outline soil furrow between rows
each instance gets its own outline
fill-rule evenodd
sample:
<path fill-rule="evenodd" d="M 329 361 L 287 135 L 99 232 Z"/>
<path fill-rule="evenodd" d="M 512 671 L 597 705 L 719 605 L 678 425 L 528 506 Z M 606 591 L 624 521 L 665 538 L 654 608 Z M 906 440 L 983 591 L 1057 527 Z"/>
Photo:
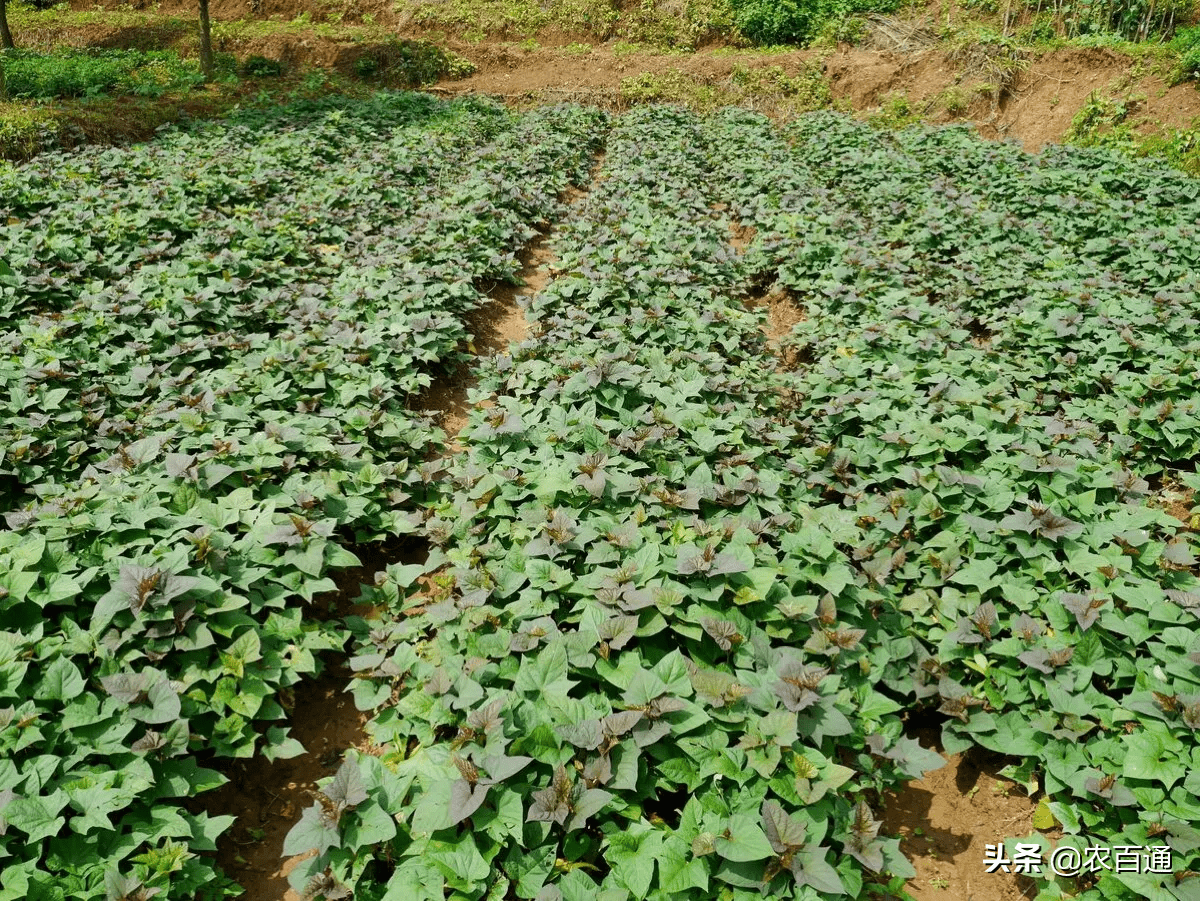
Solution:
<path fill-rule="evenodd" d="M 306 749 L 302 755 L 286 760 L 269 761 L 262 757 L 236 761 L 222 769 L 230 781 L 205 799 L 204 809 L 212 815 L 233 814 L 238 820 L 218 841 L 217 860 L 224 871 L 246 889 L 246 897 L 266 901 L 302 901 L 288 882 L 290 872 L 314 852 L 289 858 L 284 855 L 284 839 L 313 799 L 319 780 L 335 773 L 347 749 L 378 753 L 366 731 L 369 714 L 358 710 L 345 688 L 352 674 L 340 658 L 319 677 L 301 682 L 293 691 L 290 722 L 293 737 Z M 553 224 L 533 238 L 518 254 L 520 284 L 500 284 L 486 291 L 489 301 L 464 317 L 474 360 L 435 380 L 417 401 L 416 409 L 433 414 L 447 437 L 446 458 L 463 451 L 460 435 L 473 409 L 468 396 L 478 381 L 478 363 L 503 353 L 530 335 L 524 309 L 551 278 Z M 429 551 L 424 541 L 406 537 L 384 545 L 351 548 L 364 563 L 334 576 L 339 590 L 316 600 L 332 616 L 360 615 L 369 620 L 379 612 L 355 605 L 355 600 L 390 563 L 423 563 Z M 565 208 L 588 194 L 589 189 L 568 188 L 560 199 Z M 603 163 L 602 152 L 592 171 L 593 175 Z M 493 402 L 486 400 L 479 405 L 485 409 Z"/>

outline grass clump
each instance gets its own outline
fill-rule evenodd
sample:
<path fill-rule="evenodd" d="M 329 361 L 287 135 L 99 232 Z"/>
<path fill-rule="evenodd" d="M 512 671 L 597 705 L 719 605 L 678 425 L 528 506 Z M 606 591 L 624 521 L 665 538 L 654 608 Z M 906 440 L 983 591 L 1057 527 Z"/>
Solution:
<path fill-rule="evenodd" d="M 804 65 L 797 73 L 790 75 L 780 66 L 752 67 L 736 64 L 726 78 L 701 77 L 678 69 L 670 69 L 660 73 L 644 73 L 622 80 L 619 97 L 625 104 L 670 103 L 705 112 L 728 106 L 735 106 L 762 111 L 775 116 L 786 118 L 819 109 L 829 108 L 833 103 L 831 89 L 818 62 Z"/>
<path fill-rule="evenodd" d="M 194 64 L 183 60 L 174 52 L 164 51 L 60 49 L 50 53 L 20 49 L 6 53 L 4 61 L 7 91 L 10 98 L 45 100 L 67 98 L 88 98 L 109 95 L 117 96 L 158 97 L 173 91 L 187 90 L 203 82 L 203 76 Z"/>
<path fill-rule="evenodd" d="M 941 107 L 949 115 L 955 117 L 965 115 L 973 98 L 973 92 L 960 85 L 954 85 L 942 92 L 938 99 Z"/>
<path fill-rule="evenodd" d="M 378 80 L 390 86 L 415 87 L 435 82 L 443 77 L 460 78 L 474 73 L 475 67 L 472 63 L 454 52 L 428 42 L 394 40 L 371 46 L 352 63 L 354 75 L 365 80 Z"/>
<path fill-rule="evenodd" d="M 1144 98 L 1136 96 L 1109 97 L 1093 92 L 1075 117 L 1064 139 L 1065 143 L 1081 147 L 1109 149 L 1133 158 L 1161 161 L 1194 177 L 1200 177 L 1200 116 L 1193 120 L 1189 128 L 1176 128 L 1133 117 Z"/>
<path fill-rule="evenodd" d="M 866 118 L 867 123 L 874 127 L 881 129 L 900 129 L 921 123 L 923 119 L 920 111 L 912 105 L 906 94 L 899 92 L 888 93 L 878 110 L 870 114 Z"/>
<path fill-rule="evenodd" d="M 689 0 L 681 4 L 659 0 L 642 0 L 637 4 L 630 4 L 622 11 L 617 27 L 619 33 L 630 40 L 659 48 L 689 51 L 713 43 L 743 43 L 736 25 L 734 7 L 729 0 Z"/>
<path fill-rule="evenodd" d="M 604 40 L 613 35 L 619 13 L 610 0 L 550 0 L 544 4 L 536 0 L 450 0 L 443 2 L 428 0 L 410 0 L 406 4 L 415 23 L 428 27 L 441 27 L 461 32 L 467 39 L 495 36 L 533 38 L 547 28 L 577 35 L 588 35 Z"/>
<path fill-rule="evenodd" d="M 44 109 L 17 103 L 0 103 L 0 158 L 21 160 L 58 145 L 61 126 L 52 113 Z"/>

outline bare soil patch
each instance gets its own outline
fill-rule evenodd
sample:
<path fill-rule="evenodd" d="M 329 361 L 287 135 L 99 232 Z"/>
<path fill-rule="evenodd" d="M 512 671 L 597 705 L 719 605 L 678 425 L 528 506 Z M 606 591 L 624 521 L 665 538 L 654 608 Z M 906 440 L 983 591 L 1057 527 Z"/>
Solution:
<path fill-rule="evenodd" d="M 1196 531 L 1200 523 L 1200 517 L 1196 494 L 1194 490 L 1171 477 L 1163 479 L 1155 501 L 1166 512 L 1184 524 L 1184 531 Z"/>
<path fill-rule="evenodd" d="M 739 255 L 743 255 L 752 242 L 757 232 L 756 228 L 731 220 L 730 229 L 730 244 Z M 714 209 L 721 213 L 726 208 L 724 204 L 718 204 Z"/>
<path fill-rule="evenodd" d="M 521 266 L 518 274 L 519 284 L 499 284 L 487 292 L 490 301 L 463 317 L 471 338 L 470 349 L 476 358 L 495 356 L 506 352 L 511 345 L 529 338 L 529 327 L 524 311 L 529 302 L 550 280 L 554 256 L 549 245 L 552 225 L 526 245 L 517 256 Z M 472 406 L 468 399 L 469 391 L 477 385 L 471 365 L 463 364 L 447 376 L 434 381 L 417 402 L 417 409 L 436 415 L 438 425 L 449 437 L 448 456 L 462 450 L 458 436 L 467 423 Z M 588 192 L 570 186 L 559 199 L 561 203 L 572 204 Z M 602 153 L 592 169 L 593 174 L 602 163 Z M 479 406 L 486 408 L 492 404 L 485 400 Z"/>
<path fill-rule="evenodd" d="M 962 754 L 945 755 L 938 726 L 915 728 L 913 737 L 947 757 L 947 765 L 907 784 L 901 791 L 886 796 L 881 833 L 902 838 L 900 848 L 918 872 L 905 889 L 917 901 L 948 901 L 967 898 L 973 901 L 1021 901 L 1036 895 L 1035 883 L 1025 875 L 985 872 L 985 845 L 1002 843 L 1006 837 L 1027 835 L 1032 832 L 1032 817 L 1037 805 L 1022 787 L 998 774 L 1012 759 L 976 747 Z"/>
<path fill-rule="evenodd" d="M 335 773 L 346 750 L 353 747 L 368 753 L 374 752 L 364 731 L 367 715 L 358 711 L 345 688 L 352 675 L 343 667 L 334 667 L 316 679 L 300 683 L 295 689 L 291 733 L 308 752 L 289 760 L 268 761 L 259 756 L 234 762 L 222 771 L 231 781 L 203 798 L 209 814 L 234 814 L 238 820 L 218 839 L 217 864 L 246 890 L 245 898 L 266 901 L 302 901 L 290 887 L 286 877 L 303 858 L 284 859 L 283 840 L 313 799 L 310 793 L 316 791 L 318 780 Z"/>

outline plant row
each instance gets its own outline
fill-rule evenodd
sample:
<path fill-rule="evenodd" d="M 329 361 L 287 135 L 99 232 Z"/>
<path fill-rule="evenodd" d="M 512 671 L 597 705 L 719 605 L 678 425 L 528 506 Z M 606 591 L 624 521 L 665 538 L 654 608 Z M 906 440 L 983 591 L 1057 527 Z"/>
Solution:
<path fill-rule="evenodd" d="M 320 852 L 294 871 L 295 886 L 330 897 L 352 888 L 356 898 L 670 898 L 859 896 L 912 873 L 895 840 L 879 835 L 882 792 L 942 761 L 902 734 L 897 704 L 874 684 L 899 645 L 908 645 L 899 609 L 843 589 L 854 575 L 839 545 L 855 520 L 835 504 L 796 504 L 798 434 L 779 393 L 759 321 L 737 297 L 747 272 L 729 242 L 729 220 L 719 211 L 721 167 L 741 152 L 683 112 L 646 107 L 615 122 L 597 184 L 556 231 L 556 277 L 533 302 L 534 336 L 495 363 L 474 399 L 495 401 L 474 413 L 440 501 L 427 508 L 434 588 L 416 591 L 417 567 L 393 567 L 365 597 L 393 614 L 361 637 L 353 663 L 359 707 L 383 706 L 373 723 L 373 739 L 389 749 L 381 758 L 353 755 L 288 838 L 285 853 Z"/>
<path fill-rule="evenodd" d="M 203 764 L 228 756 L 290 756 L 302 750 L 277 723 L 288 715 L 290 686 L 320 668 L 318 654 L 343 645 L 345 634 L 305 605 L 335 587 L 329 572 L 359 563 L 349 546 L 415 530 L 414 510 L 436 470 L 420 462 L 441 445 L 438 431 L 407 407 L 438 371 L 460 359 L 466 338 L 462 315 L 486 300 L 480 290 L 517 272 L 516 252 L 556 209 L 559 195 L 583 174 L 599 119 L 576 109 L 546 109 L 521 118 L 480 102 L 442 104 L 418 95 L 383 94 L 365 103 L 320 104 L 299 114 L 302 124 L 257 130 L 231 125 L 174 133 L 147 147 L 48 157 L 12 171 L 1 190 L 0 371 L 7 405 L 0 430 L 0 495 L 9 528 L 0 538 L 0 898 L 121 898 L 141 890 L 172 898 L 223 897 L 226 885 L 200 857 L 232 818 L 207 816 L 182 803 L 225 780 Z"/>
<path fill-rule="evenodd" d="M 944 745 L 951 752 L 977 745 L 1020 758 L 1007 773 L 1043 797 L 1067 844 L 1168 846 L 1174 859 L 1170 874 L 1104 872 L 1091 885 L 1049 880 L 1039 897 L 1192 898 L 1200 829 L 1197 732 L 1200 727 L 1200 597 L 1190 505 L 1199 435 L 1196 374 L 1200 183 L 1103 154 L 1057 150 L 1032 159 L 1013 146 L 984 143 L 962 130 L 913 130 L 886 137 L 840 117 L 821 114 L 801 121 L 784 138 L 761 117 L 732 112 L 712 126 L 764 166 L 737 161 L 722 173 L 735 211 L 758 232 L 747 254 L 753 277 L 787 292 L 804 312 L 789 341 L 802 364 L 786 381 L 805 446 L 795 458 L 807 481 L 855 521 L 845 537 L 848 588 L 899 610 L 918 667 L 883 672 L 881 688 L 911 711 L 926 709 L 945 715 Z"/>

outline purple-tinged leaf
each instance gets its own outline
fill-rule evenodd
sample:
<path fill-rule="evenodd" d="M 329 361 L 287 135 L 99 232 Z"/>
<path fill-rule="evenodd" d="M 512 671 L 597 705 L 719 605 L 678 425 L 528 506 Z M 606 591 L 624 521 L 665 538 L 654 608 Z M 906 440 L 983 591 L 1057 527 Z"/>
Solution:
<path fill-rule="evenodd" d="M 618 615 L 601 622 L 598 628 L 598 633 L 601 640 L 607 643 L 610 648 L 620 650 L 635 636 L 638 625 L 638 617 L 628 615 Z M 646 592 L 647 598 L 650 594 Z"/>
<path fill-rule="evenodd" d="M 552 783 L 549 787 L 533 793 L 533 801 L 526 816 L 527 822 L 552 822 L 563 825 L 571 814 L 570 806 L 572 786 L 564 767 L 560 764 L 555 770 Z"/>
<path fill-rule="evenodd" d="M 793 855 L 790 868 L 798 887 L 809 886 L 818 892 L 837 895 L 845 894 L 845 887 L 838 872 L 826 860 L 827 848 L 820 847 L 802 850 Z"/>
<path fill-rule="evenodd" d="M 166 456 L 165 463 L 165 468 L 168 475 L 173 478 L 184 476 L 194 481 L 198 479 L 198 472 L 196 466 L 196 456 L 192 454 L 181 454 L 173 453 Z"/>
<path fill-rule="evenodd" d="M 603 729 L 599 719 L 590 719 L 579 723 L 559 725 L 555 727 L 556 733 L 573 746 L 587 750 L 594 750 L 600 747 L 603 740 Z"/>
<path fill-rule="evenodd" d="M 1021 652 L 1017 658 L 1028 666 L 1045 674 L 1049 674 L 1053 673 L 1053 668 L 1049 662 L 1049 652 L 1043 648 L 1032 648 Z"/>
<path fill-rule="evenodd" d="M 734 554 L 727 552 L 717 553 L 713 560 L 710 572 L 714 575 L 734 574 L 749 571 L 750 565 L 738 559 Z"/>
<path fill-rule="evenodd" d="M 1085 789 L 1105 799 L 1114 806 L 1133 806 L 1137 803 L 1137 799 L 1130 790 L 1120 783 L 1115 775 L 1109 775 L 1099 778 L 1089 778 L 1085 783 Z"/>
<path fill-rule="evenodd" d="M 473 785 L 463 778 L 454 782 L 451 788 L 451 794 L 449 804 L 449 821 L 446 826 L 454 826 L 473 815 L 486 799 L 489 787 L 483 784 Z"/>
<path fill-rule="evenodd" d="M 707 617 L 700 621 L 703 629 L 717 644 L 723 651 L 730 651 L 734 646 L 743 642 L 744 638 L 738 631 L 735 625 L 728 621 Z"/>
<path fill-rule="evenodd" d="M 923 747 L 917 740 L 905 737 L 901 737 L 896 741 L 895 745 L 882 756 L 895 762 L 901 772 L 913 779 L 922 778 L 925 773 L 945 766 L 947 761 L 935 751 Z"/>
<path fill-rule="evenodd" d="M 643 718 L 643 712 L 639 710 L 627 710 L 615 712 L 605 717 L 601 721 L 602 730 L 606 736 L 615 738 L 625 735 L 637 725 Z"/>
<path fill-rule="evenodd" d="M 107 901 L 149 901 L 163 892 L 162 888 L 145 886 L 141 880 L 133 876 L 124 876 L 115 870 L 107 870 L 104 881 Z"/>
<path fill-rule="evenodd" d="M 1033 619 L 1026 613 L 1021 613 L 1014 621 L 1011 627 L 1013 632 L 1020 637 L 1027 643 L 1031 643 L 1045 632 L 1045 626 L 1041 621 Z"/>
<path fill-rule="evenodd" d="M 631 584 L 625 584 L 621 590 L 617 602 L 618 606 L 627 613 L 634 613 L 655 605 L 655 598 L 652 592 L 645 589 L 636 588 Z"/>
<path fill-rule="evenodd" d="M 1078 624 L 1083 631 L 1087 631 L 1097 620 L 1101 609 L 1109 599 L 1095 597 L 1093 593 L 1083 594 L 1077 594 L 1064 592 L 1060 598 L 1060 602 L 1064 609 L 1075 615 Z"/>
<path fill-rule="evenodd" d="M 1165 589 L 1164 592 L 1167 598 L 1182 608 L 1194 611 L 1200 611 L 1200 593 L 1193 591 L 1170 589 Z M 1200 612 L 1196 614 L 1200 617 Z"/>
<path fill-rule="evenodd" d="M 1186 540 L 1180 536 L 1168 542 L 1161 556 L 1162 559 L 1172 566 L 1184 569 L 1190 568 L 1196 564 L 1197 560 Z"/>
<path fill-rule="evenodd" d="M 613 773 L 611 760 L 608 754 L 600 754 L 589 761 L 584 767 L 581 773 L 581 778 L 588 787 L 602 786 L 611 781 Z"/>
<path fill-rule="evenodd" d="M 355 759 L 346 759 L 339 768 L 332 782 L 324 791 L 324 795 L 336 804 L 342 805 L 342 809 L 351 809 L 367 800 L 368 796 L 363 782 L 359 765 Z"/>
<path fill-rule="evenodd" d="M 789 711 L 799 712 L 820 701 L 821 697 L 818 690 L 820 682 L 828 675 L 828 668 L 812 668 L 796 662 L 789 662 L 780 667 L 780 681 L 775 684 L 774 691 Z"/>
<path fill-rule="evenodd" d="M 98 677 L 101 685 L 109 695 L 122 702 L 130 705 L 140 703 L 147 699 L 149 688 L 158 678 L 155 674 L 143 673 L 121 673 Z"/>
<path fill-rule="evenodd" d="M 427 693 L 433 696 L 440 696 L 446 694 L 453 687 L 453 682 L 448 674 L 442 667 L 438 667 L 433 672 L 425 684 L 424 688 Z"/>
<path fill-rule="evenodd" d="M 790 851 L 796 850 L 804 845 L 806 837 L 806 829 L 804 825 L 789 815 L 777 801 L 768 800 L 763 803 L 761 810 L 764 832 L 772 848 L 777 855 L 783 855 Z"/>
<path fill-rule="evenodd" d="M 306 883 L 303 897 L 305 901 L 321 897 L 328 901 L 343 901 L 352 897 L 353 893 L 352 889 L 339 881 L 333 876 L 331 871 L 327 869 L 325 872 L 314 875 Z"/>
<path fill-rule="evenodd" d="M 467 726 L 477 733 L 489 734 L 503 725 L 503 720 L 499 715 L 505 704 L 505 699 L 501 698 L 493 701 L 485 707 L 476 709 L 467 715 Z"/>

